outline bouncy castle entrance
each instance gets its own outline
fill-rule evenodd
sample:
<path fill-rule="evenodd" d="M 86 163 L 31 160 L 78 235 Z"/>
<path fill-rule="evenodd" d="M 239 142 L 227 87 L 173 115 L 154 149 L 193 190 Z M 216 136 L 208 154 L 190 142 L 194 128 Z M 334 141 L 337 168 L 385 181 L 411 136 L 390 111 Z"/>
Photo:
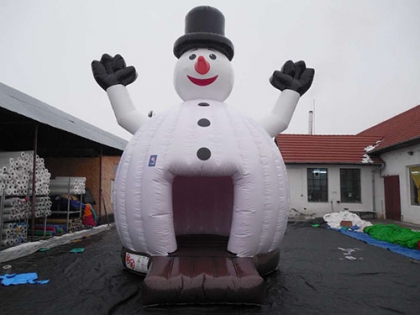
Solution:
<path fill-rule="evenodd" d="M 230 177 L 177 177 L 173 181 L 173 206 L 174 224 L 177 243 L 177 251 L 167 256 L 151 257 L 150 268 L 143 285 L 143 299 L 145 304 L 182 304 L 189 303 L 200 304 L 223 303 L 252 304 L 261 304 L 263 299 L 263 279 L 259 274 L 252 258 L 240 258 L 233 254 L 228 252 L 227 248 L 232 220 L 234 186 Z"/>
<path fill-rule="evenodd" d="M 232 220 L 234 189 L 233 181 L 231 177 L 212 177 L 204 176 L 200 177 L 186 176 L 175 176 L 172 186 L 172 195 L 173 213 L 175 233 L 177 237 L 182 235 L 199 234 L 219 235 L 228 237 L 230 233 Z"/>
<path fill-rule="evenodd" d="M 259 274 L 252 258 L 240 258 L 226 251 L 227 240 L 216 236 L 213 242 L 211 236 L 193 236 L 178 240 L 179 250 L 169 256 L 151 257 L 151 267 L 143 283 L 143 300 L 146 305 L 161 304 L 219 304 L 223 303 L 244 304 L 263 304 L 264 287 L 263 279 Z M 209 248 L 197 248 L 194 244 L 204 244 L 210 241 L 213 245 Z M 201 242 L 192 241 L 192 237 L 199 238 Z"/>

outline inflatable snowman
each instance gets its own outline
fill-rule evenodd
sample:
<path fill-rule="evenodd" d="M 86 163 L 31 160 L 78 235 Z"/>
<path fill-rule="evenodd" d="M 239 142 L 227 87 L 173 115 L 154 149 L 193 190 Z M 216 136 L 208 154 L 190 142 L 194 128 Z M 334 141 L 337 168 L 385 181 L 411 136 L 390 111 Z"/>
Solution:
<path fill-rule="evenodd" d="M 123 247 L 123 260 L 126 268 L 147 275 L 145 283 L 156 298 L 159 287 L 167 294 L 175 280 L 158 274 L 165 271 L 165 263 L 180 265 L 183 257 L 220 257 L 251 265 L 260 275 L 276 270 L 279 260 L 279 246 L 285 232 L 289 209 L 288 185 L 285 164 L 272 138 L 287 128 L 298 100 L 311 86 L 315 70 L 306 68 L 305 63 L 288 61 L 280 71 L 275 71 L 270 79 L 271 84 L 282 92 L 271 113 L 259 123 L 236 112 L 224 103 L 233 89 L 233 70 L 230 62 L 234 54 L 233 44 L 224 35 L 224 18 L 221 12 L 211 7 L 196 7 L 187 14 L 185 32 L 174 44 L 174 53 L 178 60 L 175 68 L 174 83 L 176 91 L 183 101 L 166 112 L 149 118 L 136 110 L 125 87 L 136 80 L 135 67 L 126 67 L 123 57 L 104 55 L 100 61 L 93 61 L 92 66 L 95 79 L 108 95 L 119 124 L 134 135 L 122 155 L 116 178 L 114 194 L 114 212 L 117 228 Z M 178 300 L 178 302 L 197 302 L 196 296 Z M 261 280 L 252 278 L 256 287 L 261 291 Z M 193 278 L 198 275 L 189 275 L 186 267 L 181 276 Z M 197 285 L 197 290 L 204 290 L 204 282 L 209 283 L 208 279 Z M 214 280 L 226 277 L 223 273 L 213 275 Z M 260 296 L 254 292 L 248 298 Z"/>

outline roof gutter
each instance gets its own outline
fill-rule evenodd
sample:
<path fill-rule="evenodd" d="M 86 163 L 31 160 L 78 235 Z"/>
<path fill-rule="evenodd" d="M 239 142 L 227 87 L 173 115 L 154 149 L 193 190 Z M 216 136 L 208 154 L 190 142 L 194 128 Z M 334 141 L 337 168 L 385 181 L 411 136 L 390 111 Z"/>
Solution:
<path fill-rule="evenodd" d="M 384 165 L 384 162 L 363 163 L 361 162 L 338 162 L 334 161 L 318 162 L 311 161 L 293 162 L 288 162 L 284 161 L 286 165 L 290 164 L 297 165 L 303 164 L 329 165 L 333 164 L 336 165 L 351 165 L 370 166 L 380 166 Z"/>
<path fill-rule="evenodd" d="M 416 144 L 420 144 L 420 135 L 419 137 L 413 138 L 407 141 L 400 142 L 386 147 L 377 149 L 373 149 L 373 150 L 368 152 L 368 154 L 380 155 L 380 154 L 394 150 L 411 146 Z"/>

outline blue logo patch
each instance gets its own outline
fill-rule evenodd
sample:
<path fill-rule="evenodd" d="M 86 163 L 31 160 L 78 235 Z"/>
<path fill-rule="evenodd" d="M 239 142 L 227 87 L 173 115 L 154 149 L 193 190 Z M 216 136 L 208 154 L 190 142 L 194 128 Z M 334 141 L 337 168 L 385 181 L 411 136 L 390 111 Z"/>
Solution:
<path fill-rule="evenodd" d="M 156 164 L 157 159 L 157 155 L 151 155 L 149 161 L 149 167 L 154 167 Z"/>

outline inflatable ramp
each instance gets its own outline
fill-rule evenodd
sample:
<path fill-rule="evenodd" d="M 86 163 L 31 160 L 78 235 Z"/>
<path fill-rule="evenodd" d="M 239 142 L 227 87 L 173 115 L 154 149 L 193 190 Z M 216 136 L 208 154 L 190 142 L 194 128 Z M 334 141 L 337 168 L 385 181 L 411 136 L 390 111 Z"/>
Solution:
<path fill-rule="evenodd" d="M 151 257 L 150 269 L 143 283 L 143 300 L 145 305 L 164 304 L 221 304 L 225 303 L 234 304 L 262 304 L 264 295 L 263 280 L 256 268 L 253 258 L 239 258 L 226 251 L 226 244 L 221 237 L 217 242 L 213 236 L 208 243 L 209 247 L 205 245 L 207 236 L 194 236 L 178 239 L 179 248 L 177 252 L 169 256 L 163 256 Z"/>

